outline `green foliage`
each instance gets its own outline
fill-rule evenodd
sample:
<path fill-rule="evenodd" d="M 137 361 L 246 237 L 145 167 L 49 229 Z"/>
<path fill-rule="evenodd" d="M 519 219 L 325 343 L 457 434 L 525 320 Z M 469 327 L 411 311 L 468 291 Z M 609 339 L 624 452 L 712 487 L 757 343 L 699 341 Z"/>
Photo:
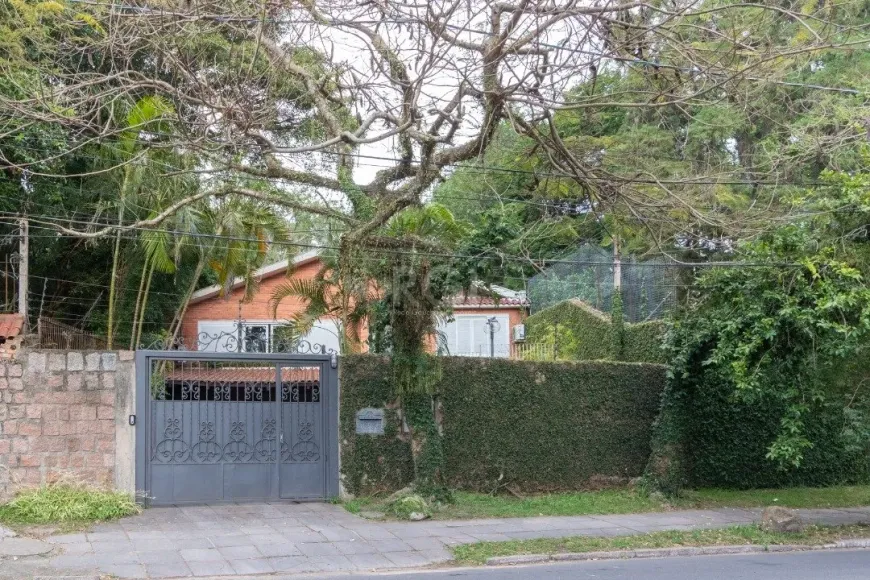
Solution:
<path fill-rule="evenodd" d="M 833 242 L 827 237 L 830 227 L 812 229 L 802 224 L 785 227 L 742 249 L 753 260 L 770 262 L 770 266 L 714 269 L 699 278 L 697 296 L 669 329 L 666 341 L 671 367 L 649 472 L 659 486 L 675 492 L 682 484 L 745 487 L 807 484 L 812 485 L 866 481 L 870 475 L 870 442 L 867 418 L 868 398 L 864 389 L 866 364 L 859 364 L 867 351 L 870 328 L 870 292 L 854 259 L 862 253 L 852 240 Z"/>
<path fill-rule="evenodd" d="M 612 352 L 615 360 L 623 360 L 624 345 L 626 340 L 626 332 L 623 315 L 622 293 L 616 290 L 613 295 L 611 307 L 611 324 Z"/>
<path fill-rule="evenodd" d="M 635 324 L 625 323 L 613 324 L 622 317 L 612 313 L 611 318 L 580 300 L 567 300 L 529 316 L 525 321 L 527 332 L 527 343 L 531 346 L 538 344 L 548 346 L 552 345 L 556 360 L 619 360 L 635 362 L 663 362 L 666 356 L 660 345 L 664 328 L 662 322 L 654 321 Z"/>
<path fill-rule="evenodd" d="M 499 359 L 443 357 L 435 426 L 443 428 L 444 479 L 452 488 L 491 491 L 506 484 L 532 491 L 583 487 L 595 476 L 639 476 L 648 458 L 650 434 L 664 384 L 665 370 L 661 365 L 617 362 L 537 363 Z M 387 359 L 362 355 L 341 358 L 342 394 L 341 410 L 342 471 L 346 488 L 355 495 L 400 488 L 409 483 L 413 472 L 409 437 L 401 432 L 399 418 L 392 409 Z M 386 408 L 386 435 L 374 437 L 354 434 L 355 412 L 369 406 Z"/>
<path fill-rule="evenodd" d="M 650 474 L 656 486 L 668 493 L 680 492 L 683 487 L 722 487 L 744 489 L 795 486 L 821 486 L 870 481 L 870 459 L 865 448 L 850 447 L 842 437 L 844 422 L 842 404 L 816 404 L 803 418 L 802 435 L 813 444 L 803 450 L 800 466 L 784 470 L 769 458 L 769 447 L 781 430 L 781 418 L 787 410 L 785 401 L 774 399 L 761 400 L 750 403 L 734 397 L 733 382 L 720 378 L 717 382 L 715 373 L 704 369 L 699 364 L 691 371 L 699 377 L 689 383 L 672 380 L 665 394 L 662 412 L 656 426 Z"/>
<path fill-rule="evenodd" d="M 441 501 L 450 500 L 450 493 L 445 483 L 445 456 L 442 438 L 436 423 L 434 407 L 438 399 L 427 394 L 415 393 L 407 393 L 401 396 L 402 409 L 411 433 L 411 442 L 412 450 L 416 450 L 414 457 L 415 480 L 414 487 L 418 494 Z"/>
<path fill-rule="evenodd" d="M 23 525 L 40 524 L 88 523 L 115 519 L 138 513 L 139 509 L 133 498 L 129 494 L 113 491 L 98 490 L 76 485 L 58 484 L 23 491 L 7 504 L 0 506 L 0 522 Z"/>

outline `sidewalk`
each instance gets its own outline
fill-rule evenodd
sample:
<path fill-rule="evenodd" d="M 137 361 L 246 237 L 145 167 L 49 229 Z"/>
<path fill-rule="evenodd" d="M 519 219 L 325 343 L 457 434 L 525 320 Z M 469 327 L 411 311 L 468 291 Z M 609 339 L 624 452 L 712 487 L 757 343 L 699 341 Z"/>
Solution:
<path fill-rule="evenodd" d="M 32 578 L 38 574 L 58 576 L 65 575 L 90 580 L 107 573 L 120 578 L 171 578 L 195 576 L 246 575 L 277 573 L 364 571 L 422 567 L 450 561 L 450 545 L 487 541 L 576 536 L 620 536 L 664 530 L 726 527 L 758 521 L 762 510 L 725 509 L 618 515 L 409 522 L 372 522 L 353 515 L 336 505 L 314 504 L 259 504 L 147 509 L 143 514 L 112 523 L 95 526 L 90 532 L 50 537 L 45 541 L 50 553 L 14 559 L 2 557 L 5 540 L 0 541 L 0 578 Z M 832 510 L 798 510 L 807 522 L 832 525 L 870 522 L 870 507 Z"/>

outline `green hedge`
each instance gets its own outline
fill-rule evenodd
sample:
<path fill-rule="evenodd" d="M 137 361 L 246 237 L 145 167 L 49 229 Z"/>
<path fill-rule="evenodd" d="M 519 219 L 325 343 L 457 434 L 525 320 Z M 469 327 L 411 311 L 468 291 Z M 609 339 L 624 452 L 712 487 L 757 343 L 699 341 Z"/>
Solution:
<path fill-rule="evenodd" d="M 555 358 L 562 360 L 617 360 L 637 362 L 664 362 L 665 356 L 661 348 L 661 337 L 665 327 L 659 320 L 634 324 L 623 324 L 624 339 L 618 341 L 615 328 L 609 316 L 579 300 L 567 300 L 529 316 L 525 321 L 528 344 L 540 344 L 555 349 Z"/>
<path fill-rule="evenodd" d="M 804 458 L 798 469 L 780 470 L 774 462 L 766 458 L 768 448 L 780 430 L 780 419 L 783 415 L 783 403 L 775 400 L 757 401 L 753 404 L 738 402 L 732 397 L 734 387 L 719 375 L 714 368 L 696 363 L 688 378 L 677 378 L 670 380 L 663 398 L 662 412 L 655 427 L 654 452 L 648 471 L 654 482 L 665 491 L 677 491 L 683 487 L 767 488 L 789 486 L 822 486 L 870 481 L 870 456 L 862 445 L 851 446 L 843 436 L 845 422 L 842 404 L 818 405 L 807 414 L 807 436 L 815 444 L 804 452 Z"/>
<path fill-rule="evenodd" d="M 499 483 L 510 483 L 526 491 L 583 488 L 593 476 L 640 476 L 649 457 L 651 432 L 665 381 L 665 367 L 655 364 L 608 362 L 535 362 L 480 358 L 443 357 L 440 403 L 447 481 L 457 489 L 492 491 Z M 388 401 L 390 371 L 386 359 L 362 355 L 341 358 L 342 471 L 346 490 L 356 494 L 401 487 L 413 478 L 409 445 L 399 434 L 397 412 L 389 410 L 386 436 L 357 436 L 354 431 L 355 412 L 367 406 L 384 407 Z"/>

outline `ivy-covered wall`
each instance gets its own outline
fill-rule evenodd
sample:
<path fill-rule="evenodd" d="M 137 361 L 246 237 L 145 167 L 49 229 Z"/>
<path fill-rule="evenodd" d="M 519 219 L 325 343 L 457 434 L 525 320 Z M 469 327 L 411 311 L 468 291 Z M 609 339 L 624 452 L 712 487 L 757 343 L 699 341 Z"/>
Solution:
<path fill-rule="evenodd" d="M 664 362 L 665 357 L 661 347 L 661 336 L 664 331 L 664 324 L 658 320 L 634 324 L 624 323 L 621 338 L 609 315 L 597 310 L 580 300 L 567 300 L 529 316 L 526 320 L 527 343 L 545 345 L 548 351 L 553 350 L 557 360 L 618 360 L 634 362 Z"/>
<path fill-rule="evenodd" d="M 342 483 L 347 491 L 354 494 L 371 493 L 401 489 L 413 480 L 413 465 L 410 447 L 406 437 L 402 437 L 401 418 L 392 398 L 391 372 L 388 359 L 373 355 L 341 356 L 339 368 L 340 386 L 340 400 L 339 421 Z M 356 415 L 358 411 L 367 408 L 384 409 L 384 435 L 356 435 Z"/>
<path fill-rule="evenodd" d="M 790 486 L 818 486 L 870 482 L 870 451 L 860 439 L 850 439 L 848 422 L 841 400 L 825 405 L 814 405 L 807 414 L 806 431 L 814 446 L 805 450 L 800 467 L 783 470 L 766 457 L 769 447 L 778 433 L 785 406 L 782 401 L 763 399 L 749 403 L 734 401 L 732 384 L 723 379 L 715 369 L 699 363 L 705 357 L 699 356 L 689 377 L 670 379 L 663 397 L 662 411 L 655 427 L 652 456 L 648 470 L 652 483 L 666 492 L 678 492 L 682 487 L 766 488 Z M 849 396 L 854 392 L 858 374 L 864 374 L 863 369 L 851 369 L 841 377 L 832 377 L 832 381 L 850 382 Z"/>
<path fill-rule="evenodd" d="M 536 362 L 481 358 L 443 357 L 439 400 L 447 479 L 453 488 L 490 491 L 500 484 L 510 484 L 527 491 L 581 488 L 595 475 L 631 477 L 641 474 L 648 460 L 652 425 L 657 414 L 665 377 L 665 367 L 657 364 L 610 362 Z M 355 494 L 400 488 L 414 478 L 408 439 L 402 435 L 399 415 L 390 402 L 390 372 L 387 359 L 364 355 L 341 358 L 341 419 L 342 471 L 345 488 Z M 384 436 L 355 435 L 355 412 L 368 407 L 386 408 Z"/>

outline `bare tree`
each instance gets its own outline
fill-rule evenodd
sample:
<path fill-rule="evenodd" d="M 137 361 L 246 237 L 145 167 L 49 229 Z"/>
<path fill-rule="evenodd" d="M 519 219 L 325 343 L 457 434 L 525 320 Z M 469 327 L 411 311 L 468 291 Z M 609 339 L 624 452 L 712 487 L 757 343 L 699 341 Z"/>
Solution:
<path fill-rule="evenodd" d="M 86 230 L 57 226 L 67 234 L 101 237 L 123 228 L 154 227 L 179 208 L 208 196 L 244 195 L 335 220 L 347 228 L 342 243 L 354 246 L 425 246 L 425 240 L 398 240 L 379 235 L 379 230 L 396 213 L 421 203 L 428 189 L 452 167 L 483 154 L 500 124 L 506 123 L 535 141 L 558 173 L 577 182 L 590 201 L 602 207 L 617 205 L 640 220 L 680 208 L 698 224 L 712 223 L 706 208 L 681 193 L 688 181 L 673 183 L 652 174 L 629 180 L 609 174 L 562 139 L 555 119 L 561 112 L 608 107 L 649 110 L 729 100 L 739 106 L 752 106 L 746 83 L 781 83 L 782 62 L 810 58 L 822 52 L 855 48 L 868 41 L 861 26 L 833 27 L 835 11 L 821 4 L 808 13 L 789 3 L 744 3 L 673 0 L 654 2 L 606 0 L 439 0 L 432 2 L 373 0 L 352 4 L 339 0 L 312 2 L 181 2 L 175 7 L 141 0 L 122 5 L 95 0 L 78 4 L 87 32 L 68 36 L 52 57 L 59 63 L 22 96 L 0 94 L 0 118 L 63 124 L 76 138 L 76 148 L 111 138 L 120 131 L 112 111 L 116 103 L 129 102 L 144 94 L 158 94 L 175 105 L 169 132 L 145 125 L 137 137 L 151 147 L 173 147 L 197 154 L 201 160 L 204 191 L 182 198 L 151 220 Z M 620 93 L 569 94 L 568 89 L 582 81 L 594 81 L 599 72 L 632 70 L 643 81 Z M 768 33 L 777 24 L 793 32 L 777 37 Z M 372 160 L 381 167 L 360 178 Z"/>

